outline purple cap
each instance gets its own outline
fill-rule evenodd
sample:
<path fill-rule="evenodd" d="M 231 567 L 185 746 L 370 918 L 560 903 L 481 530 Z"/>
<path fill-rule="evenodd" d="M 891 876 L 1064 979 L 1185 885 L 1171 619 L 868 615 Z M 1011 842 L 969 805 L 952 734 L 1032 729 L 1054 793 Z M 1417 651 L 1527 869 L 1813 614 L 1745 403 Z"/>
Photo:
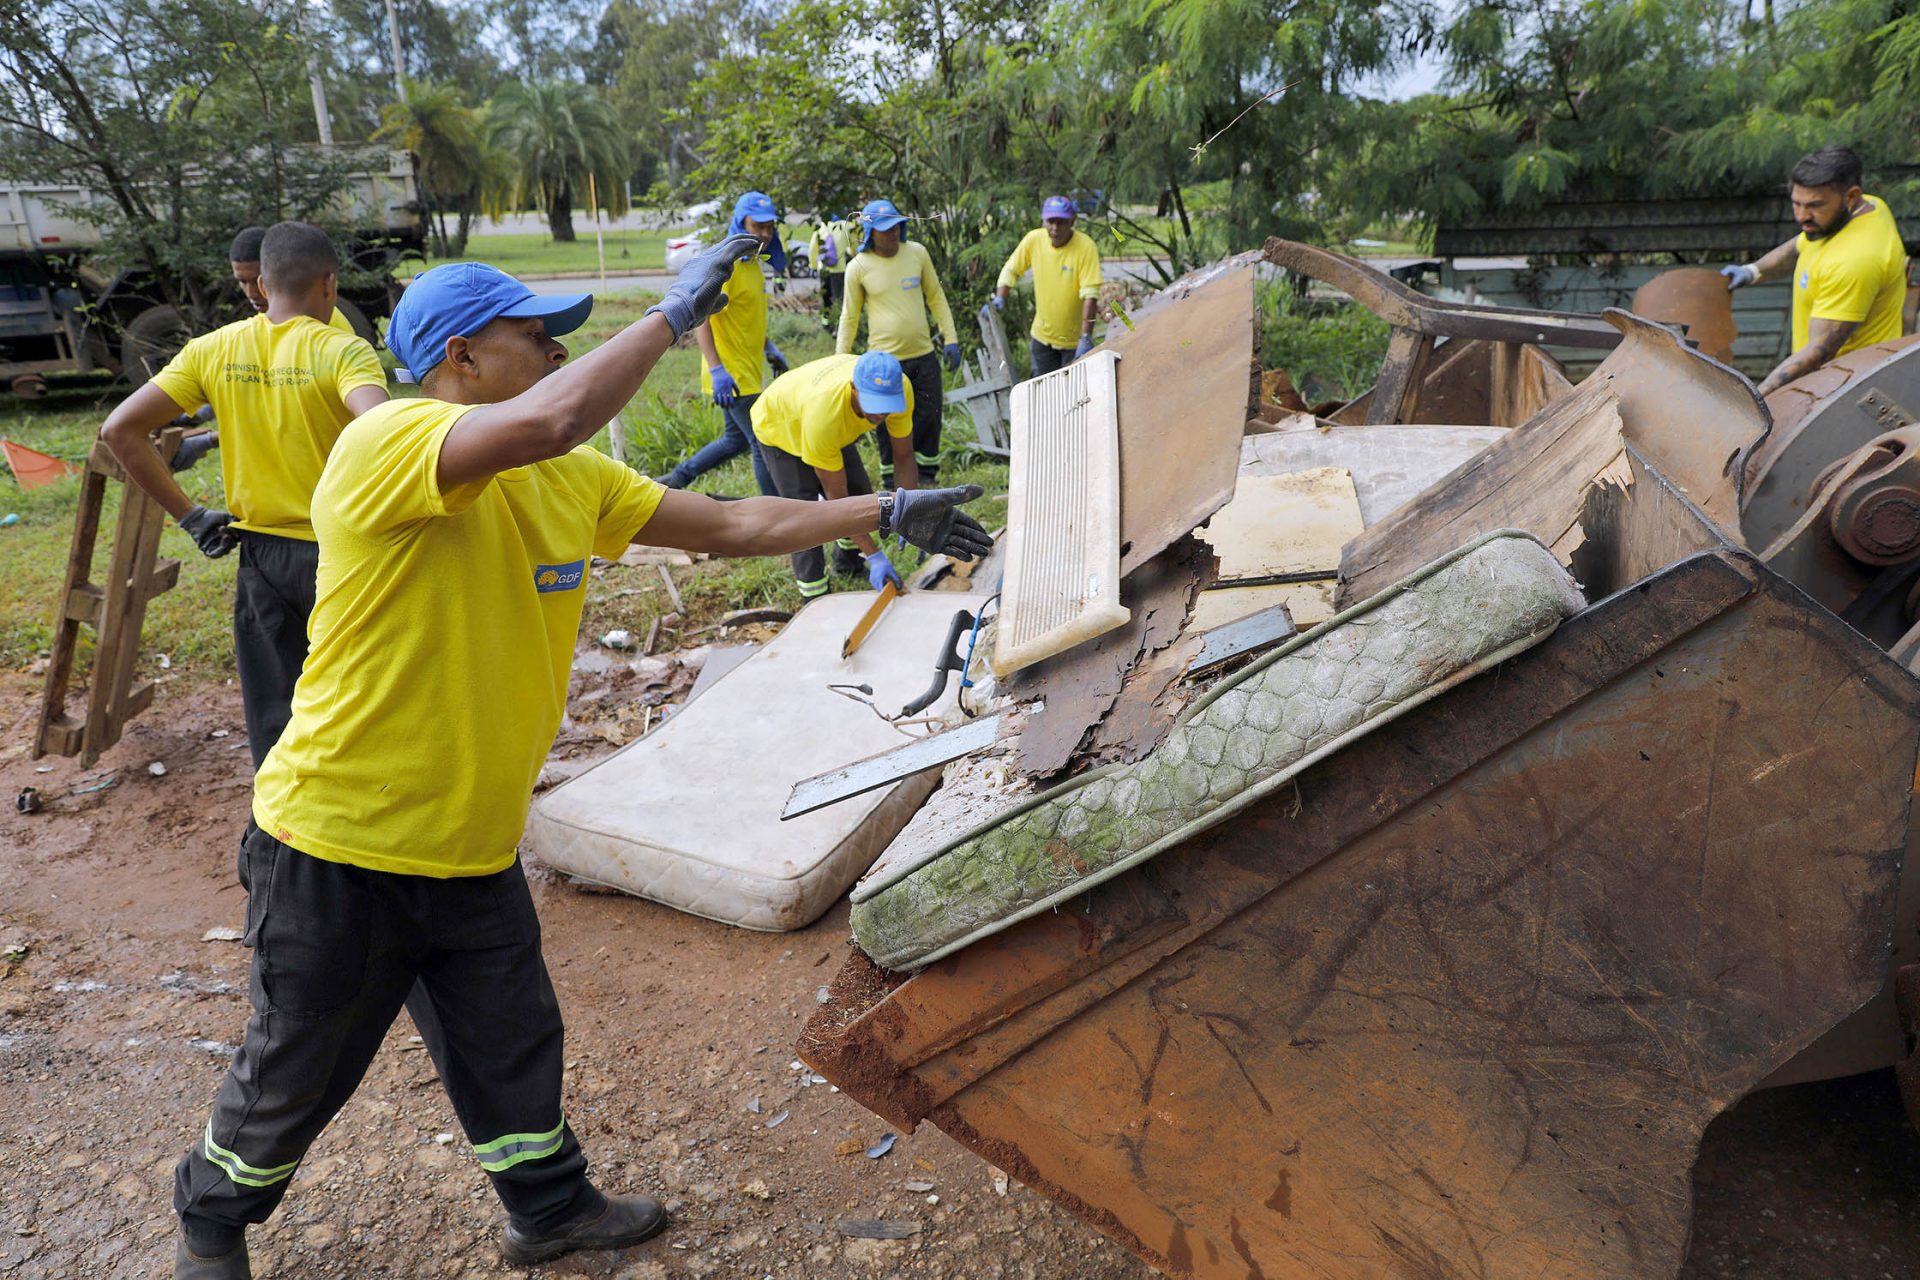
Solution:
<path fill-rule="evenodd" d="M 1072 199 L 1062 195 L 1046 197 L 1042 207 L 1041 216 L 1043 220 L 1058 218 L 1073 219 L 1076 215 L 1076 210 Z"/>

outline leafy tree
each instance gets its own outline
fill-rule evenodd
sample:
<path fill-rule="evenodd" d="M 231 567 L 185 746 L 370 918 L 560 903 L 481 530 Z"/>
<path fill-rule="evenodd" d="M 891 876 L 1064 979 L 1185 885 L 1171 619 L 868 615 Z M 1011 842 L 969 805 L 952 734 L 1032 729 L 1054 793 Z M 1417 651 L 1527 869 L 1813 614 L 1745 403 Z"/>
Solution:
<path fill-rule="evenodd" d="M 472 102 L 485 101 L 509 75 L 486 41 L 487 16 L 476 0 L 393 0 L 407 79 L 459 85 Z M 392 61 L 385 0 L 330 0 L 329 40 L 322 53 L 337 136 L 367 138 L 382 125 L 386 106 L 393 100 Z"/>
<path fill-rule="evenodd" d="M 496 95 L 486 109 L 487 141 L 511 158 L 515 168 L 509 197 L 515 203 L 530 200 L 546 211 L 553 240 L 571 243 L 575 238 L 571 215 L 576 200 L 587 193 L 591 180 L 599 191 L 602 204 L 619 214 L 626 208 L 624 185 L 630 163 L 627 135 L 611 108 L 595 89 L 576 81 L 554 80 L 538 83 L 511 82 Z"/>
<path fill-rule="evenodd" d="M 73 211 L 101 227 L 105 263 L 146 268 L 162 298 L 182 308 L 189 323 L 202 328 L 219 314 L 228 289 L 225 250 L 237 226 L 289 217 L 327 219 L 356 160 L 307 146 L 316 135 L 306 74 L 309 48 L 292 34 L 291 12 L 276 0 L 0 0 L 0 22 L 8 32 L 0 57 L 0 177 L 69 183 L 90 188 L 104 199 Z"/>
<path fill-rule="evenodd" d="M 457 86 L 433 81 L 412 81 L 405 100 L 387 104 L 376 140 L 388 141 L 414 153 L 421 191 L 428 213 L 435 255 L 464 257 L 472 221 L 490 196 L 506 191 L 513 181 L 510 158 L 487 144 L 479 114 L 466 104 Z M 455 231 L 449 235 L 445 218 L 450 211 L 457 216 Z"/>

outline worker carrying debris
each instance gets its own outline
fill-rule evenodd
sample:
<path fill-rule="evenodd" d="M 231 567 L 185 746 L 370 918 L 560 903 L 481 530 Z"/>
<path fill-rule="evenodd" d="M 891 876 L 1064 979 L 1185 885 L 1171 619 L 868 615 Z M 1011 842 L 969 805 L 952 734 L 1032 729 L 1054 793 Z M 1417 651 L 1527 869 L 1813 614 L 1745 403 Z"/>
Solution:
<path fill-rule="evenodd" d="M 832 310 L 843 297 L 846 271 L 856 249 L 853 218 L 841 218 L 826 214 L 809 239 L 808 248 L 809 261 L 817 272 L 819 283 L 820 326 L 830 331 L 833 327 Z"/>
<path fill-rule="evenodd" d="M 1892 214 L 1882 199 L 1862 193 L 1863 166 L 1858 154 L 1843 146 L 1826 146 L 1804 156 L 1791 171 L 1789 196 L 1801 233 L 1754 262 L 1720 268 L 1730 290 L 1786 273 L 1792 273 L 1792 352 L 1758 386 L 1763 396 L 1850 351 L 1901 336 L 1908 259 Z"/>
<path fill-rule="evenodd" d="M 903 228 L 907 220 L 890 199 L 871 200 L 862 210 L 860 251 L 848 268 L 836 349 L 842 355 L 853 353 L 862 310 L 869 312 L 867 349 L 896 356 L 914 393 L 912 441 L 921 481 L 929 487 L 937 483 L 943 402 L 942 377 L 928 322 L 928 310 L 941 330 L 948 369 L 960 369 L 961 353 L 949 304 L 927 248 L 906 238 Z M 893 485 L 893 463 L 884 430 L 876 429 L 874 436 L 881 460 L 881 487 Z"/>
<path fill-rule="evenodd" d="M 776 273 L 786 274 L 786 250 L 776 233 L 780 223 L 771 197 L 755 190 L 738 198 L 727 233 L 752 235 L 759 243 L 759 251 L 737 263 L 725 289 L 730 305 L 692 331 L 703 358 L 700 389 L 723 411 L 722 435 L 656 479 L 667 488 L 680 489 L 743 452 L 751 451 L 754 474 L 760 493 L 774 497 L 777 492 L 752 431 L 750 410 L 762 391 L 766 364 L 781 374 L 789 368 L 784 355 L 768 335 L 766 292 L 761 257 L 770 259 Z"/>
<path fill-rule="evenodd" d="M 920 487 L 920 476 L 912 438 L 917 393 L 904 376 L 903 362 L 886 352 L 870 351 L 861 356 L 835 355 L 812 361 L 775 382 L 753 409 L 753 427 L 782 497 L 812 501 L 872 493 L 857 443 L 870 426 L 888 442 L 881 456 L 888 460 L 904 491 Z M 869 581 L 876 592 L 889 580 L 898 588 L 902 581 L 887 555 L 871 538 L 862 533 L 836 546 L 834 570 L 852 576 L 860 572 L 856 552 L 862 556 Z M 801 596 L 811 598 L 826 594 L 831 587 L 821 546 L 795 551 L 790 560 Z"/>
<path fill-rule="evenodd" d="M 1024 236 L 1001 270 L 991 305 L 1001 311 L 1014 286 L 1029 270 L 1033 271 L 1035 316 L 1030 331 L 1030 355 L 1032 376 L 1051 373 L 1092 350 L 1096 308 L 1102 281 L 1101 258 L 1093 239 L 1075 228 L 1076 210 L 1072 200 L 1060 194 L 1045 199 L 1041 209 L 1042 227 Z"/>
<path fill-rule="evenodd" d="M 665 1209 L 647 1195 L 606 1196 L 587 1180 L 586 1160 L 562 1110 L 563 1022 L 540 950 L 538 917 L 516 854 L 536 776 L 560 722 L 593 556 L 615 557 L 630 540 L 727 555 L 779 554 L 872 529 L 963 559 L 986 552 L 991 539 L 957 504 L 980 495 L 977 487 L 801 503 L 760 497 L 729 503 L 663 487 L 584 445 L 630 399 L 676 339 L 725 305 L 724 287 L 757 238 L 735 235 L 698 255 L 644 318 L 572 365 L 557 339 L 587 319 L 591 295 L 540 296 L 491 266 L 449 263 L 420 275 L 395 310 L 387 339 L 425 393 L 366 413 L 341 433 L 312 501 L 313 527 L 323 551 L 313 650 L 296 691 L 292 721 L 258 774 L 238 867 L 247 892 L 253 1014 L 203 1133 L 176 1169 L 176 1280 L 229 1280 L 250 1275 L 243 1229 L 270 1216 L 313 1139 L 353 1093 L 416 979 L 437 1016 L 419 1028 L 474 1151 L 508 1211 L 503 1254 L 516 1265 L 637 1243 L 663 1227 Z"/>
<path fill-rule="evenodd" d="M 330 452 L 348 421 L 389 399 L 385 369 L 367 341 L 327 322 L 336 312 L 338 256 L 326 233 L 307 223 L 288 222 L 266 231 L 258 256 L 266 311 L 192 340 L 148 382 L 113 410 L 99 433 L 130 478 L 168 512 L 210 559 L 240 549 L 234 607 L 234 643 L 249 745 L 257 769 L 288 723 L 293 692 L 308 651 L 308 622 L 314 607 L 318 549 L 309 506 Z M 208 509 L 187 497 L 153 446 L 151 433 L 206 403 L 221 425 L 222 477 L 229 511 Z"/>

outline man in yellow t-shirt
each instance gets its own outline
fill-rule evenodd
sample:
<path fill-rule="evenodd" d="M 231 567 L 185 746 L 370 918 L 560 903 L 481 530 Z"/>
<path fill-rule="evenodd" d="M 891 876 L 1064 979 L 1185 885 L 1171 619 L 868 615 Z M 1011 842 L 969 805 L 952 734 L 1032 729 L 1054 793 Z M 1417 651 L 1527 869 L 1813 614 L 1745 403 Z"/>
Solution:
<path fill-rule="evenodd" d="M 591 296 L 540 297 L 504 273 L 475 263 L 445 264 L 416 277 L 394 312 L 387 343 L 421 383 L 422 397 L 393 401 L 362 416 L 341 434 L 313 496 L 312 521 L 322 552 L 311 654 L 296 690 L 292 720 L 259 772 L 239 866 L 247 891 L 253 1013 L 205 1129 L 176 1169 L 176 1280 L 238 1280 L 249 1275 L 244 1228 L 271 1215 L 312 1141 L 351 1096 L 412 988 L 435 1013 L 419 1029 L 478 1160 L 508 1210 L 502 1253 L 519 1267 L 580 1250 L 626 1248 L 661 1229 L 666 1211 L 649 1196 L 606 1196 L 587 1181 L 585 1157 L 561 1108 L 564 1028 L 539 943 L 539 923 L 516 852 L 538 772 L 560 723 L 593 556 L 615 557 L 632 540 L 726 555 L 779 554 L 876 529 L 966 559 L 991 547 L 985 531 L 958 509 L 979 487 L 804 503 L 759 497 L 728 503 L 664 488 L 584 446 L 630 400 L 666 349 L 725 304 L 724 285 L 757 240 L 741 235 L 699 254 L 646 316 L 573 364 L 556 338 L 585 321 Z"/>
<path fill-rule="evenodd" d="M 763 389 L 763 358 L 778 373 L 786 372 L 788 362 L 768 334 L 767 308 L 762 256 L 769 258 L 776 272 L 786 274 L 786 251 L 776 234 L 779 225 L 777 210 L 770 196 L 751 191 L 738 199 L 727 234 L 755 236 L 762 248 L 737 264 L 725 287 L 730 304 L 692 332 L 703 359 L 701 390 L 723 411 L 722 435 L 657 479 L 668 488 L 678 489 L 742 453 L 750 450 L 757 484 L 762 495 L 775 496 L 777 492 L 751 428 L 751 408 Z"/>
<path fill-rule="evenodd" d="M 868 349 L 896 356 L 915 395 L 913 446 L 922 483 L 932 487 L 937 481 L 944 399 L 939 358 L 935 354 L 928 322 L 929 310 L 941 329 L 947 368 L 957 372 L 962 361 L 951 311 L 930 255 L 923 244 L 904 238 L 905 217 L 889 199 L 870 201 L 861 212 L 861 250 L 848 267 L 845 283 L 845 300 L 836 343 L 837 354 L 852 354 L 863 309 L 868 315 Z M 892 484 L 893 464 L 882 432 L 875 430 L 875 443 L 881 457 L 882 487 Z"/>
<path fill-rule="evenodd" d="M 367 341 L 325 323 L 336 297 L 337 256 L 325 233 L 306 223 L 281 223 L 264 236 L 261 277 L 269 300 L 266 311 L 197 338 L 109 415 L 100 433 L 131 479 L 168 511 L 211 559 L 241 549 L 235 596 L 235 652 L 250 750 L 257 768 L 287 724 L 294 687 L 307 653 L 318 553 L 310 517 L 310 500 L 333 444 L 349 421 L 388 398 L 385 370 Z M 152 432 L 203 404 L 211 405 L 222 428 L 221 464 L 228 511 L 209 510 L 187 497 L 151 445 Z"/>
<path fill-rule="evenodd" d="M 1014 285 L 1030 268 L 1034 276 L 1035 317 L 1029 333 L 1032 376 L 1051 373 L 1092 350 L 1095 310 L 1102 281 L 1100 253 L 1091 238 L 1075 228 L 1076 209 L 1069 197 L 1050 196 L 1042 203 L 1042 228 L 1027 233 L 1000 272 L 992 305 L 1001 310 Z"/>
<path fill-rule="evenodd" d="M 836 355 L 814 360 L 775 382 L 754 408 L 752 424 L 781 496 L 811 501 L 873 492 L 858 450 L 858 440 L 870 427 L 882 434 L 903 490 L 917 489 L 919 481 L 911 440 L 914 394 L 896 358 L 881 351 L 858 356 Z M 836 548 L 835 570 L 854 574 L 861 562 L 842 563 L 842 557 L 862 554 L 869 582 L 876 591 L 889 581 L 900 587 L 901 579 L 883 550 L 869 537 L 860 533 Z M 793 552 L 790 561 L 800 593 L 809 599 L 826 594 L 831 587 L 821 546 Z"/>
<path fill-rule="evenodd" d="M 1802 157 L 1790 174 L 1790 200 L 1802 233 L 1752 263 L 1722 267 L 1730 290 L 1789 272 L 1793 278 L 1793 352 L 1758 385 L 1763 396 L 1850 351 L 1901 336 L 1908 260 L 1893 216 L 1883 200 L 1862 192 L 1862 160 L 1847 147 L 1827 146 Z"/>
<path fill-rule="evenodd" d="M 246 299 L 257 314 L 268 309 L 268 294 L 262 285 L 262 247 L 268 229 L 260 226 L 249 226 L 236 233 L 229 250 L 230 271 Z M 348 318 L 340 309 L 337 297 L 326 320 L 330 326 L 350 335 L 361 336 Z"/>
<path fill-rule="evenodd" d="M 832 309 L 844 296 L 845 274 L 855 251 L 852 220 L 824 215 L 820 224 L 815 227 L 808 244 L 809 261 L 816 271 L 819 281 L 820 323 L 822 328 L 831 331 L 833 327 Z"/>

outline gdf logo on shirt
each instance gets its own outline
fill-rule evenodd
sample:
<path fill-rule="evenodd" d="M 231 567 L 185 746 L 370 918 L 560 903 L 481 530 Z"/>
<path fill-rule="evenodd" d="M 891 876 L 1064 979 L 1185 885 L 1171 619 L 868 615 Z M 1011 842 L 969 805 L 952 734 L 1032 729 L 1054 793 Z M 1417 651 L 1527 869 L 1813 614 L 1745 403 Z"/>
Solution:
<path fill-rule="evenodd" d="M 918 290 L 921 285 L 921 278 L 917 276 L 903 277 L 900 287 L 902 291 Z"/>
<path fill-rule="evenodd" d="M 542 593 L 571 590 L 580 587 L 584 579 L 586 562 L 584 558 L 569 563 L 553 565 L 547 564 L 535 565 L 534 584 L 537 592 Z"/>

